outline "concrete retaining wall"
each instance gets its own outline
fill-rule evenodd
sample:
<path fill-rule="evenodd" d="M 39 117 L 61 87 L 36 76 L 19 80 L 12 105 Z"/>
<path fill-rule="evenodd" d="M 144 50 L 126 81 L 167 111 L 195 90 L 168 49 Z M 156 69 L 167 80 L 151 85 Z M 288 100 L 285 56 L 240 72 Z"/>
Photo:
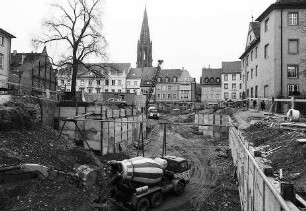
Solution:
<path fill-rule="evenodd" d="M 273 178 L 269 178 L 263 173 L 264 165 L 260 164 L 260 158 L 255 157 L 251 152 L 254 152 L 253 148 L 249 144 L 244 138 L 242 134 L 239 130 L 234 127 L 230 127 L 229 132 L 229 143 L 234 163 L 238 171 L 236 171 L 239 183 L 239 189 L 241 205 L 243 211 L 274 211 L 287 210 L 285 211 L 293 210 L 295 211 L 299 209 L 289 201 L 285 201 L 280 194 L 279 183 L 275 182 Z M 229 119 L 229 123 L 232 123 L 231 119 Z"/>
<path fill-rule="evenodd" d="M 195 115 L 195 124 L 202 124 L 215 125 L 217 126 L 199 126 L 199 132 L 202 132 L 203 134 L 204 135 L 211 136 L 211 137 L 216 139 L 227 138 L 228 136 L 228 128 L 226 127 L 219 127 L 218 125 L 224 125 L 224 126 L 228 124 L 228 116 L 226 115 L 215 114 L 205 113 L 198 113 L 196 114 Z"/>

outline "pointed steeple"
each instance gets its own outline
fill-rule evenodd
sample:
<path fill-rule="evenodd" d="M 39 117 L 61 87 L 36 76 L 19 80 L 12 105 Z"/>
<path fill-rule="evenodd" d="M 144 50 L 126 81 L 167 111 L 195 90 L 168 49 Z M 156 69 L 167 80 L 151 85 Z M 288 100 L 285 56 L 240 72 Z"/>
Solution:
<path fill-rule="evenodd" d="M 148 18 L 146 8 L 145 8 L 142 25 L 140 36 L 140 39 L 138 40 L 137 49 L 137 67 L 151 67 L 152 65 L 152 43 L 150 39 L 150 35 L 148 22 Z"/>

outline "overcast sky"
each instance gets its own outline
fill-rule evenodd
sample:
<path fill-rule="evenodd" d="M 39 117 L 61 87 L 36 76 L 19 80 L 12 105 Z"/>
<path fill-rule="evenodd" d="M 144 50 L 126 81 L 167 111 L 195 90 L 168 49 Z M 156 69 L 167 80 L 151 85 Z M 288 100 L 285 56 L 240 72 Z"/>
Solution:
<path fill-rule="evenodd" d="M 255 20 L 274 0 L 169 0 L 104 0 L 103 5 L 103 32 L 109 44 L 107 51 L 110 62 L 118 62 L 131 63 L 132 67 L 136 67 L 137 41 L 139 38 L 145 5 L 147 9 L 151 39 L 153 43 L 153 66 L 157 66 L 157 59 L 164 59 L 163 69 L 185 67 L 198 82 L 201 75 L 201 68 L 209 66 L 213 68 L 221 67 L 221 61 L 237 61 L 244 50 L 249 23 L 253 14 Z M 31 43 L 32 36 L 35 36 L 41 27 L 42 19 L 50 16 L 49 9 L 51 0 L 1 0 L 0 27 L 17 37 L 12 44 L 12 50 L 16 50 L 19 52 L 28 52 L 35 51 Z M 56 52 L 54 45 L 52 49 L 47 49 L 51 56 L 55 56 Z"/>

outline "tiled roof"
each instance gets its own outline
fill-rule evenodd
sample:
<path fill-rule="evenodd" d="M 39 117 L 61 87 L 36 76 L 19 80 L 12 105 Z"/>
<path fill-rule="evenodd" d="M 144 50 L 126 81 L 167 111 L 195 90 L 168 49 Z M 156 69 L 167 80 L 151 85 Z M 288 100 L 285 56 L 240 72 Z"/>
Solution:
<path fill-rule="evenodd" d="M 260 38 L 260 22 L 250 22 L 250 24 L 254 33 L 256 40 L 259 36 Z"/>
<path fill-rule="evenodd" d="M 141 72 L 142 74 L 142 68 L 131 68 L 129 73 L 128 74 L 126 79 L 141 79 L 142 75 Z"/>
<path fill-rule="evenodd" d="M 17 38 L 15 36 L 9 33 L 1 28 L 0 29 L 0 34 L 4 34 L 6 36 L 10 38 Z"/>
<path fill-rule="evenodd" d="M 12 52 L 11 54 L 11 66 L 14 67 L 18 66 L 22 64 L 22 62 L 25 63 L 29 62 L 31 63 L 35 61 L 41 57 L 42 55 L 42 53 L 16 53 L 15 56 Z M 22 59 L 22 58 L 24 58 L 23 62 Z"/>
<path fill-rule="evenodd" d="M 151 81 L 153 78 L 157 68 L 155 67 L 146 67 L 142 68 L 137 68 L 135 69 L 140 69 L 142 78 L 141 82 L 141 86 L 148 86 L 145 82 L 147 81 Z M 148 85 L 150 86 L 152 85 Z"/>
<path fill-rule="evenodd" d="M 222 62 L 222 73 L 236 73 L 241 72 L 241 61 L 235 61 L 231 62 Z"/>
<path fill-rule="evenodd" d="M 207 68 L 203 68 L 202 71 L 202 79 L 201 84 L 212 85 L 221 85 L 221 77 L 222 69 L 220 68 L 213 68 L 215 69 Z M 206 78 L 214 78 L 214 79 L 218 78 L 220 79 L 220 83 L 204 83 L 205 79 Z"/>
<path fill-rule="evenodd" d="M 159 78 L 161 78 L 161 82 L 164 83 L 167 81 L 164 79 L 168 78 L 170 79 L 169 82 L 170 82 L 174 81 L 172 80 L 175 76 L 178 79 L 181 75 L 182 74 L 182 70 L 180 69 L 162 69 L 159 75 Z"/>

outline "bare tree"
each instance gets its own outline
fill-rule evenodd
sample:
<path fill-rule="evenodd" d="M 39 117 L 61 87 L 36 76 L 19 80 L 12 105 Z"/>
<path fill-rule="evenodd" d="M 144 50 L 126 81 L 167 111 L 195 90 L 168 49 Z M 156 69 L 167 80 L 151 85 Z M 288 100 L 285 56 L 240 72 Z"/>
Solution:
<path fill-rule="evenodd" d="M 55 8 L 61 15 L 58 17 L 53 17 L 44 21 L 43 25 L 44 33 L 40 38 L 33 39 L 33 42 L 36 46 L 50 44 L 56 42 L 61 43 L 61 46 L 65 46 L 66 50 L 62 54 L 60 59 L 55 65 L 60 68 L 68 67 L 72 67 L 71 90 L 71 95 L 74 99 L 76 91 L 76 80 L 79 67 L 83 66 L 90 71 L 91 71 L 100 77 L 104 77 L 100 71 L 97 71 L 97 68 L 93 68 L 94 65 L 87 65 L 84 61 L 88 56 L 93 55 L 97 56 L 103 60 L 106 59 L 105 49 L 107 45 L 105 37 L 101 34 L 102 28 L 101 13 L 100 9 L 102 0 L 68 0 L 66 6 L 58 3 L 50 5 Z"/>

